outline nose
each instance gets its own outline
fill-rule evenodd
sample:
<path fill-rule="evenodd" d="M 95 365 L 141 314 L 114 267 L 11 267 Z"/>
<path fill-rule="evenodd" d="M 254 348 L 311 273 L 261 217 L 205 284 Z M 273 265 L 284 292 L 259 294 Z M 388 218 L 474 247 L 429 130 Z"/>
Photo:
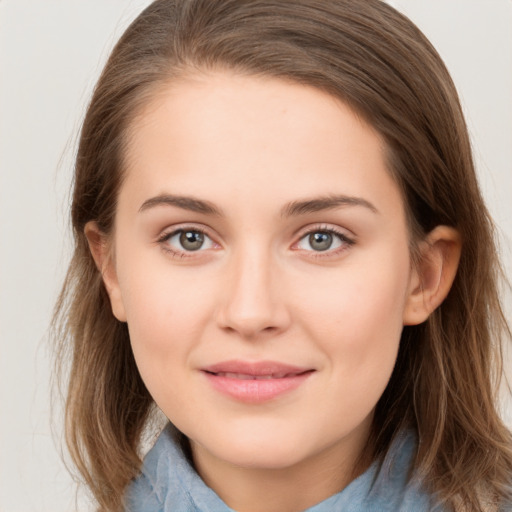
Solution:
<path fill-rule="evenodd" d="M 270 254 L 266 250 L 254 247 L 241 251 L 230 261 L 225 292 L 218 314 L 218 324 L 224 330 L 238 333 L 242 338 L 251 339 L 264 335 L 281 333 L 289 327 L 290 317 L 286 302 L 286 295 L 283 285 L 282 273 Z"/>

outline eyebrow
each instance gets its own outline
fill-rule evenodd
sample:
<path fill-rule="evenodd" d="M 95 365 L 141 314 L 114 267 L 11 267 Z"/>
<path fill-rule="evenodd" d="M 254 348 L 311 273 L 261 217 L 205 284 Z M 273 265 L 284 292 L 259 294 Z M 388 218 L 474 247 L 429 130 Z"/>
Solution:
<path fill-rule="evenodd" d="M 177 207 L 186 210 L 209 215 L 214 215 L 218 216 L 222 215 L 220 210 L 208 201 L 202 200 L 187 196 L 172 195 L 168 194 L 164 194 L 149 199 L 144 202 L 139 209 L 139 212 L 143 212 L 155 207 L 164 205 Z"/>
<path fill-rule="evenodd" d="M 294 201 L 285 205 L 281 212 L 282 217 L 298 216 L 321 211 L 349 206 L 361 206 L 368 209 L 374 213 L 379 213 L 376 207 L 368 201 L 362 198 L 352 196 L 338 195 L 320 197 L 299 201 Z M 211 202 L 187 196 L 163 194 L 149 199 L 144 202 L 139 209 L 139 212 L 143 212 L 158 206 L 174 206 L 186 210 L 208 215 L 222 216 L 222 212 Z"/>
<path fill-rule="evenodd" d="M 379 213 L 378 209 L 371 203 L 363 198 L 343 195 L 332 195 L 330 196 L 314 198 L 308 200 L 291 202 L 282 209 L 281 216 L 284 217 L 297 216 L 341 207 L 352 206 L 360 206 L 368 209 L 375 214 Z"/>

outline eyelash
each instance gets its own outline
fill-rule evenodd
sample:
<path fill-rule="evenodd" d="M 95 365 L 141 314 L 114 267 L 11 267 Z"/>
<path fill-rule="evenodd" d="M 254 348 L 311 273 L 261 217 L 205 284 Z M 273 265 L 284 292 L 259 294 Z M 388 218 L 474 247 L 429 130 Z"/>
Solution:
<path fill-rule="evenodd" d="M 300 251 L 301 249 L 297 247 L 305 238 L 315 233 L 326 233 L 332 235 L 340 241 L 342 245 L 334 249 L 328 249 L 324 251 L 303 250 L 308 253 L 308 257 L 317 258 L 323 258 L 334 257 L 347 250 L 355 244 L 355 240 L 348 237 L 345 233 L 330 226 L 316 226 L 302 233 L 297 241 L 292 245 L 292 249 Z M 200 233 L 209 239 L 216 245 L 212 238 L 205 229 L 199 226 L 183 226 L 168 232 L 163 233 L 157 240 L 157 242 L 165 252 L 170 254 L 173 258 L 177 258 L 181 259 L 185 258 L 194 257 L 196 252 L 204 252 L 199 249 L 197 251 L 177 250 L 173 249 L 167 242 L 179 233 L 188 232 Z"/>
<path fill-rule="evenodd" d="M 292 248 L 296 247 L 304 239 L 315 233 L 326 233 L 332 235 L 340 240 L 341 246 L 334 249 L 328 249 L 324 251 L 316 251 L 312 250 L 304 252 L 309 253 L 308 257 L 315 258 L 324 258 L 335 257 L 347 250 L 357 242 L 354 239 L 347 236 L 347 234 L 333 227 L 322 225 L 320 226 L 316 226 L 301 233 L 299 240 L 293 244 Z M 301 250 L 299 247 L 293 250 Z"/>
<path fill-rule="evenodd" d="M 212 237 L 209 236 L 207 230 L 198 226 L 183 226 L 177 229 L 174 229 L 170 232 L 165 232 L 157 239 L 157 243 L 161 246 L 162 250 L 169 254 L 174 258 L 178 258 L 181 259 L 186 258 L 193 257 L 195 252 L 202 252 L 201 250 L 195 251 L 188 251 L 184 250 L 182 251 L 173 249 L 167 242 L 179 233 L 188 232 L 200 233 L 207 237 L 213 241 Z"/>

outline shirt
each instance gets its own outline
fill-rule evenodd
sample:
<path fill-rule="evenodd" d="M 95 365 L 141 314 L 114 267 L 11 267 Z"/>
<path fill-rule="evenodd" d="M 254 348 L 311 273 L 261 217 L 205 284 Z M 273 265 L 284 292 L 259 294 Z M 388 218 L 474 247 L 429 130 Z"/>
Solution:
<path fill-rule="evenodd" d="M 189 462 L 174 438 L 171 427 L 163 430 L 154 446 L 145 457 L 141 473 L 129 486 L 126 496 L 126 510 L 130 512 L 233 512 L 212 489 L 207 486 Z M 395 439 L 382 462 L 375 462 L 362 474 L 341 491 L 304 512 L 441 512 L 443 508 L 435 504 L 435 500 L 421 488 L 420 482 L 414 478 L 410 478 L 411 467 L 416 447 L 416 436 L 411 432 L 404 432 Z"/>

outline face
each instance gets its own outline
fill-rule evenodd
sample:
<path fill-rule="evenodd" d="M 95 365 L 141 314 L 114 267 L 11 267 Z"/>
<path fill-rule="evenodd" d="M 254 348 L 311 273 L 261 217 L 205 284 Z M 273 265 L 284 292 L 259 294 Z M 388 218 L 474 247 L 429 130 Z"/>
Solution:
<path fill-rule="evenodd" d="M 316 89 L 277 80 L 218 73 L 190 78 L 163 90 L 132 124 L 125 178 L 120 192 L 114 232 L 111 276 L 107 284 L 116 317 L 128 323 L 133 352 L 143 380 L 161 410 L 191 440 L 193 449 L 211 459 L 254 468 L 285 468 L 323 455 L 356 453 L 367 438 L 372 412 L 392 373 L 413 281 L 406 219 L 399 189 L 386 169 L 383 143 L 378 134 L 341 102 Z"/>

